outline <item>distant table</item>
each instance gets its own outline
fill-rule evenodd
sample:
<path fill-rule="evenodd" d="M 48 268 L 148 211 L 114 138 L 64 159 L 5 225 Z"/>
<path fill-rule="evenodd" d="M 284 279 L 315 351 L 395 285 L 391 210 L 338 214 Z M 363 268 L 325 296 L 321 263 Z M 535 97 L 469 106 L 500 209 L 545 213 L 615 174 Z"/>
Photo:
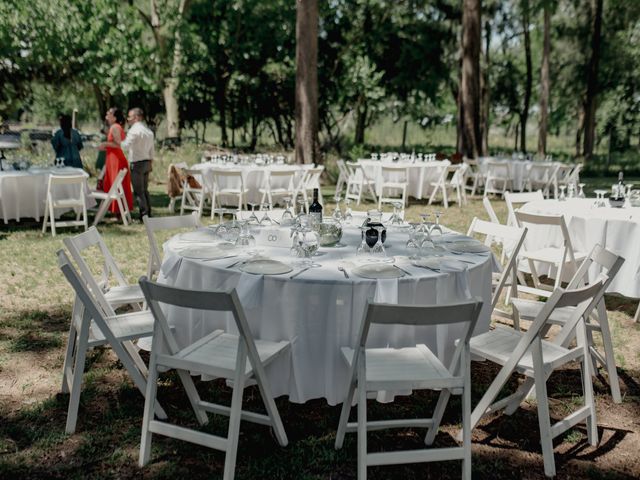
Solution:
<path fill-rule="evenodd" d="M 49 176 L 53 174 L 58 175 L 73 175 L 82 174 L 88 179 L 88 175 L 84 170 L 70 167 L 57 168 L 53 167 L 33 167 L 27 170 L 15 170 L 11 169 L 0 172 L 0 212 L 6 225 L 11 218 L 19 221 L 23 218 L 31 218 L 38 219 L 42 217 L 44 212 Z M 59 186 L 54 194 L 61 197 L 74 195 L 75 186 Z M 87 197 L 87 208 L 95 205 L 95 199 Z M 86 190 L 88 193 L 88 185 Z"/>
<path fill-rule="evenodd" d="M 510 181 L 511 180 L 514 190 L 521 191 L 524 189 L 528 171 L 532 163 L 530 160 L 513 159 L 509 159 L 494 157 L 480 157 L 478 161 L 480 171 L 484 174 L 486 174 L 488 169 L 486 163 L 489 160 L 499 163 L 509 164 L 511 175 Z"/>
<path fill-rule="evenodd" d="M 408 182 L 407 195 L 417 199 L 425 198 L 429 196 L 432 190 L 431 183 L 438 180 L 443 168 L 450 165 L 449 161 L 405 161 L 392 162 L 384 160 L 362 159 L 357 161 L 363 168 L 368 178 L 376 181 L 376 193 L 379 197 L 382 182 L 381 167 L 384 165 L 395 167 L 405 167 L 408 171 Z"/>
<path fill-rule="evenodd" d="M 594 207 L 595 199 L 567 199 L 566 201 L 550 200 L 543 200 L 528 203 L 521 207 L 521 211 L 534 214 L 557 215 L 562 214 L 567 224 L 574 250 L 589 252 L 597 244 L 626 259 L 607 291 L 619 293 L 630 298 L 640 298 L 640 208 L 630 208 Z M 536 244 L 537 248 L 562 245 L 561 235 L 548 227 L 530 225 L 526 243 Z M 599 272 L 595 267 L 589 276 L 595 276 Z"/>

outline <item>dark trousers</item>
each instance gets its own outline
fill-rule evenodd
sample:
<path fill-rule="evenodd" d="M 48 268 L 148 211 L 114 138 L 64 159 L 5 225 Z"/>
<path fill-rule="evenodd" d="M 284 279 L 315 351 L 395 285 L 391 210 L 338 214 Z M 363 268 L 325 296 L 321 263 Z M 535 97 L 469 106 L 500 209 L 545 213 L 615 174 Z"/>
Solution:
<path fill-rule="evenodd" d="M 149 175 L 152 169 L 152 160 L 142 160 L 131 163 L 131 180 L 133 188 L 134 196 L 138 205 L 140 213 L 140 220 L 144 215 L 151 216 L 151 204 L 148 189 Z"/>

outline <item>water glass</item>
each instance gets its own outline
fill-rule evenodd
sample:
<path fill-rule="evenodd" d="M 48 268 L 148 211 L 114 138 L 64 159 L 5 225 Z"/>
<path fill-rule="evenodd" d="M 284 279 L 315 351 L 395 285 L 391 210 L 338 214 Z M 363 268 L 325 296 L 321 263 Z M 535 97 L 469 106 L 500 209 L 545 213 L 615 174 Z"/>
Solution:
<path fill-rule="evenodd" d="M 291 210 L 291 198 L 289 197 L 284 198 L 285 204 L 285 209 L 282 215 L 280 223 L 283 226 L 290 226 L 294 224 L 294 216 Z"/>

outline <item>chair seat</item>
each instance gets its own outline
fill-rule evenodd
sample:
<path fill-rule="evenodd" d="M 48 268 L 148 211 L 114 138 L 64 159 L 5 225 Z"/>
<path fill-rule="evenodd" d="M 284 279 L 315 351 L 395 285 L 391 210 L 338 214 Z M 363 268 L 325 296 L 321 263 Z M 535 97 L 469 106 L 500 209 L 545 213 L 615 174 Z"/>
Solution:
<path fill-rule="evenodd" d="M 531 320 L 535 319 L 544 306 L 546 302 L 516 298 L 512 298 L 511 302 L 513 306 L 518 312 L 520 319 Z M 576 307 L 568 307 L 556 308 L 551 314 L 549 319 L 551 323 L 563 325 L 570 320 L 575 308 Z"/>
<path fill-rule="evenodd" d="M 202 339 L 189 346 L 172 356 L 164 355 L 159 356 L 158 362 L 162 365 L 174 368 L 183 368 L 187 366 L 193 372 L 231 379 L 234 377 L 238 348 L 239 336 L 225 333 L 221 330 L 216 330 Z M 255 344 L 261 363 L 265 366 L 289 348 L 290 343 L 286 341 L 276 342 L 256 339 Z M 248 360 L 245 369 L 246 378 L 253 376 L 253 368 Z"/>
<path fill-rule="evenodd" d="M 111 287 L 104 295 L 107 300 L 112 306 L 116 306 L 144 302 L 144 296 L 139 285 L 126 285 L 120 286 L 120 285 Z"/>
<path fill-rule="evenodd" d="M 150 311 L 146 310 L 145 311 L 128 313 L 105 318 L 107 324 L 116 338 L 122 341 L 135 339 L 153 335 L 154 320 Z M 91 327 L 92 339 L 92 343 L 106 342 L 106 338 L 93 321 Z"/>
<path fill-rule="evenodd" d="M 366 370 L 367 390 L 380 390 L 396 388 L 401 389 L 412 388 L 419 389 L 463 387 L 462 377 L 454 377 L 433 353 L 423 343 L 413 347 L 396 349 L 390 348 L 384 348 L 366 349 Z M 350 367 L 353 359 L 354 350 L 343 346 L 342 353 Z"/>
<path fill-rule="evenodd" d="M 97 200 L 105 200 L 110 198 L 110 196 L 107 192 L 101 191 L 91 191 L 90 193 L 89 191 L 89 196 Z M 117 196 L 112 196 L 113 199 L 117 198 Z"/>
<path fill-rule="evenodd" d="M 522 337 L 525 333 L 506 327 L 498 326 L 493 330 L 471 338 L 470 345 L 472 355 L 477 355 L 489 360 L 500 365 L 504 365 L 508 360 Z M 542 349 L 543 361 L 545 368 L 552 369 L 565 363 L 573 358 L 567 358 L 572 352 L 564 347 L 542 340 Z M 524 373 L 528 375 L 533 375 L 533 360 L 530 347 L 517 364 L 517 368 Z M 578 352 L 574 351 L 572 355 L 578 357 L 581 353 L 578 348 Z"/>
<path fill-rule="evenodd" d="M 247 193 L 250 190 L 246 188 L 243 189 L 235 188 L 224 188 L 217 190 L 217 194 L 221 195 L 228 194 L 236 195 L 243 194 Z"/>
<path fill-rule="evenodd" d="M 547 247 L 536 250 L 529 250 L 521 252 L 521 256 L 531 260 L 558 265 L 562 262 L 563 248 Z M 579 263 L 586 258 L 587 254 L 583 252 L 574 251 L 575 262 Z M 565 264 L 570 262 L 568 255 L 565 259 Z"/>
<path fill-rule="evenodd" d="M 52 202 L 52 205 L 56 208 L 82 207 L 83 205 L 82 200 L 78 200 L 77 198 L 60 198 L 62 199 L 57 199 Z"/>

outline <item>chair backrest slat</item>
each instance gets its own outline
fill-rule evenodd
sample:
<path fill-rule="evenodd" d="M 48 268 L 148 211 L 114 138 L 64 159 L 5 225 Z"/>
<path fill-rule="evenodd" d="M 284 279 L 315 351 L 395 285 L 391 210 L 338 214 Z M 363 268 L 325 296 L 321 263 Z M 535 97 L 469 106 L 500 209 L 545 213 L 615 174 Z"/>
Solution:
<path fill-rule="evenodd" d="M 377 324 L 395 324 L 421 326 L 425 326 L 444 325 L 462 322 L 461 318 L 470 318 L 477 309 L 481 308 L 482 304 L 482 299 L 477 297 L 472 301 L 446 305 L 404 305 L 377 303 L 369 303 L 367 313 L 368 321 Z"/>
<path fill-rule="evenodd" d="M 149 278 L 159 270 L 162 260 L 162 256 L 157 242 L 156 235 L 157 232 L 167 230 L 174 230 L 186 228 L 196 228 L 200 226 L 199 218 L 196 211 L 190 215 L 182 215 L 167 217 L 153 217 L 143 216 L 143 222 L 144 222 L 150 249 L 147 274 Z"/>

